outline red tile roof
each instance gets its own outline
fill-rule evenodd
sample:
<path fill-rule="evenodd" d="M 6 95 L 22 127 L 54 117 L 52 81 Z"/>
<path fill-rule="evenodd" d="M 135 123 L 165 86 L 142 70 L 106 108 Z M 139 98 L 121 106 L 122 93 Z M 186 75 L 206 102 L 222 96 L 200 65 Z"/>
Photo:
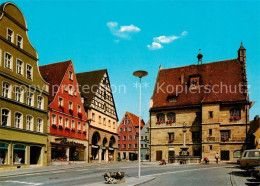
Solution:
<path fill-rule="evenodd" d="M 39 69 L 41 74 L 45 81 L 46 81 L 50 84 L 49 97 L 49 102 L 50 104 L 53 100 L 63 79 L 64 76 L 69 66 L 72 62 L 73 61 L 69 60 L 67 61 L 61 62 L 49 64 L 50 65 L 39 66 Z"/>
<path fill-rule="evenodd" d="M 243 76 L 242 65 L 238 59 L 232 59 L 230 60 L 222 61 L 202 64 L 200 65 L 193 65 L 175 68 L 163 69 L 159 71 L 155 86 L 154 91 L 152 98 L 153 100 L 153 104 L 152 108 L 167 107 L 178 107 L 188 105 L 195 105 L 204 103 L 221 102 L 242 101 L 246 101 L 246 95 L 241 91 L 232 92 L 235 86 L 243 85 Z M 210 93 L 205 91 L 205 87 L 199 92 L 193 93 L 189 91 L 177 92 L 176 89 L 179 90 L 189 87 L 189 83 L 190 78 L 195 76 L 200 77 L 199 84 L 210 87 Z M 175 94 L 176 98 L 176 102 L 168 102 L 167 97 Z M 224 86 L 221 91 L 221 85 L 232 86 L 227 92 Z M 181 85 L 181 75 L 184 79 L 184 83 Z M 213 94 L 213 89 L 215 90 Z M 187 84 L 188 86 L 184 86 Z"/>
<path fill-rule="evenodd" d="M 139 125 L 139 117 L 134 114 L 131 113 L 127 111 L 126 113 L 129 117 L 134 127 L 138 127 Z M 139 126 L 144 127 L 145 124 L 142 118 L 141 121 L 141 125 Z"/>

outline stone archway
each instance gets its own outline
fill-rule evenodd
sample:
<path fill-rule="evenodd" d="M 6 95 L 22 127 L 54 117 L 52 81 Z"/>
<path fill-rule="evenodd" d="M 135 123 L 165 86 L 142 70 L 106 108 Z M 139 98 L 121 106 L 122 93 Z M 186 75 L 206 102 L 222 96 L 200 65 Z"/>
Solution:
<path fill-rule="evenodd" d="M 101 140 L 101 136 L 100 136 L 99 132 L 94 132 L 92 136 L 91 143 L 92 144 L 91 149 L 91 153 L 92 157 L 91 159 L 95 160 L 99 159 L 99 144 Z"/>
<path fill-rule="evenodd" d="M 116 140 L 114 136 L 111 136 L 109 142 L 109 147 L 112 147 L 110 148 L 114 147 L 114 146 L 116 142 Z"/>

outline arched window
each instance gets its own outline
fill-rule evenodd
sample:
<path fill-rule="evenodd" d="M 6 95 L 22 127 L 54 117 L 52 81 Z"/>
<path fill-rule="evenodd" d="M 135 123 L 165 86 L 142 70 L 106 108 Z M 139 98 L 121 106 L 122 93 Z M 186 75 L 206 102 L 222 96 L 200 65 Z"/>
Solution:
<path fill-rule="evenodd" d="M 36 131 L 39 132 L 43 132 L 43 119 L 42 118 L 38 118 L 37 121 Z"/>
<path fill-rule="evenodd" d="M 5 82 L 3 82 L 2 89 L 2 96 L 6 98 L 11 98 L 11 85 L 9 83 Z"/>
<path fill-rule="evenodd" d="M 3 110 L 2 108 L 1 115 L 1 125 L 6 126 L 10 126 L 11 117 L 11 113 L 10 110 L 4 108 Z"/>
<path fill-rule="evenodd" d="M 157 120 L 156 124 L 166 123 L 165 122 L 165 115 L 163 113 L 159 113 L 158 115 L 157 113 Z"/>
<path fill-rule="evenodd" d="M 176 120 L 176 116 L 174 112 L 169 112 L 171 113 L 167 113 L 167 123 L 174 123 Z"/>
<path fill-rule="evenodd" d="M 30 130 L 33 131 L 34 125 L 34 120 L 33 116 L 29 115 L 27 115 L 26 118 L 26 130 Z"/>
<path fill-rule="evenodd" d="M 17 112 L 15 114 L 15 120 L 14 127 L 19 128 L 21 128 L 22 130 L 23 126 L 23 115 L 21 113 Z"/>

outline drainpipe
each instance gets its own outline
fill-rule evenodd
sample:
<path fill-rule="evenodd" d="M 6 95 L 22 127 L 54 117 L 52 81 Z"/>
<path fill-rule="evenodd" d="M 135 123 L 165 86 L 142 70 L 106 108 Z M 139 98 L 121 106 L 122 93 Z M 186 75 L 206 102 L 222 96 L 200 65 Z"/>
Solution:
<path fill-rule="evenodd" d="M 149 122 L 149 129 L 150 127 L 149 131 L 149 135 L 150 147 L 149 149 L 150 153 L 149 160 L 151 163 L 151 111 L 149 114 L 149 119 L 150 117 Z"/>

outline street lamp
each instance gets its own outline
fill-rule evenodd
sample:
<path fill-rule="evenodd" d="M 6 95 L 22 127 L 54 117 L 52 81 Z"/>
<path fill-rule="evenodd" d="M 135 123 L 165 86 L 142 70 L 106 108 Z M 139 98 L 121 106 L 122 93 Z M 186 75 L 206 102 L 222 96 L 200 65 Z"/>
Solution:
<path fill-rule="evenodd" d="M 140 174 L 141 170 L 140 169 L 141 156 L 140 151 L 140 144 L 141 134 L 140 136 L 141 130 L 141 126 L 140 128 L 141 122 L 141 78 L 149 74 L 147 73 L 149 72 L 143 71 L 136 71 L 132 73 L 134 74 L 133 75 L 139 78 L 140 81 L 139 86 L 140 84 L 139 89 L 139 132 L 138 147 L 138 163 L 139 161 L 138 168 L 138 177 L 140 178 L 141 175 Z"/>

